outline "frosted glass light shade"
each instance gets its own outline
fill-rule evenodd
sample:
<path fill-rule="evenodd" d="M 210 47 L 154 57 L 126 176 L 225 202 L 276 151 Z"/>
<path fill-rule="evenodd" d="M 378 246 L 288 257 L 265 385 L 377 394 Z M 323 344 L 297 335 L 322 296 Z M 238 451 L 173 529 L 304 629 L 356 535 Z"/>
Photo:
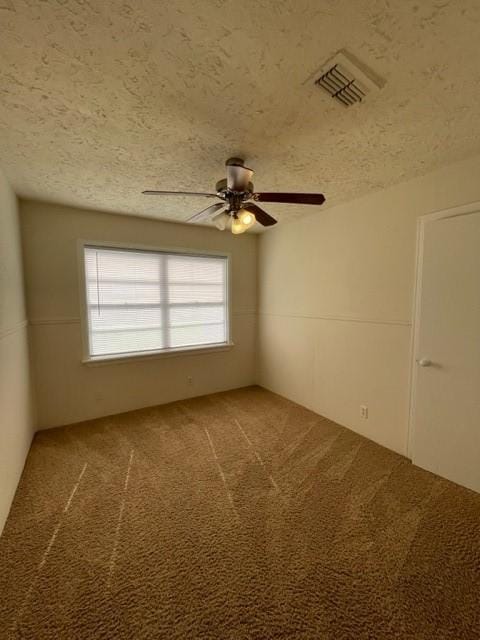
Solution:
<path fill-rule="evenodd" d="M 213 224 L 221 231 L 225 230 L 228 224 L 230 217 L 226 212 L 222 212 L 213 217 L 212 220 Z"/>
<path fill-rule="evenodd" d="M 232 221 L 232 227 L 231 229 L 233 234 L 240 234 L 246 231 L 248 227 L 244 225 L 240 219 L 238 218 L 233 218 Z"/>
<path fill-rule="evenodd" d="M 255 215 L 251 212 L 243 209 L 238 213 L 238 218 L 244 226 L 247 229 L 254 225 L 256 221 Z"/>

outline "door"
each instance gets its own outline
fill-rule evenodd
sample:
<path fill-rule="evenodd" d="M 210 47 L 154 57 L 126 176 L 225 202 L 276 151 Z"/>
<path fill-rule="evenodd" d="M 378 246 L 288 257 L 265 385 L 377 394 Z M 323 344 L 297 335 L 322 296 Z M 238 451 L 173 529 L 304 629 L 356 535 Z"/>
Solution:
<path fill-rule="evenodd" d="M 480 493 L 480 211 L 466 214 L 427 218 L 423 223 L 423 256 L 420 248 L 415 355 L 413 427 L 411 452 L 412 463 Z"/>

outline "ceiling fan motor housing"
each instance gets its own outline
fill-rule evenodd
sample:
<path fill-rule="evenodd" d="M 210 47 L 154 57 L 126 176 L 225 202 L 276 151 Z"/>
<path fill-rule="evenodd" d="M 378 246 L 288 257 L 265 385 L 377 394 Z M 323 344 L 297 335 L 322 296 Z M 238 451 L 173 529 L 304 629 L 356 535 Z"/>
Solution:
<path fill-rule="evenodd" d="M 227 185 L 227 179 L 221 179 L 216 184 L 216 189 L 217 195 L 228 203 L 230 211 L 236 212 L 241 208 L 243 203 L 252 197 L 254 190 L 254 186 L 252 182 L 249 182 L 246 191 L 234 191 L 229 189 Z"/>

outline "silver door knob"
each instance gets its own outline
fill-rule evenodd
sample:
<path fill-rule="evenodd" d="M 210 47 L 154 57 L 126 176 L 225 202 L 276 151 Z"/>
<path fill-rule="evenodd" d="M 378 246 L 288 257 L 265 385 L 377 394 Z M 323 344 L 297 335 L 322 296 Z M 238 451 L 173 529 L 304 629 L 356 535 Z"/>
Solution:
<path fill-rule="evenodd" d="M 424 358 L 420 358 L 422 359 L 418 359 L 417 362 L 421 367 L 427 367 L 431 366 L 432 363 L 431 360 Z"/>

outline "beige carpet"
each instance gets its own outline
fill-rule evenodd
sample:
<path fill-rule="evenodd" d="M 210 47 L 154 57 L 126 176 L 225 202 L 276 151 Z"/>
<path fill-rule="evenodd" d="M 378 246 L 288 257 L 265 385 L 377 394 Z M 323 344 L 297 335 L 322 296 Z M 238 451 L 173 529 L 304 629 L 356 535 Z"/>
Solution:
<path fill-rule="evenodd" d="M 480 496 L 412 466 L 407 460 L 272 393 L 254 387 L 119 415 L 37 434 L 0 546 L 0 638 L 47 639 L 285 639 L 480 639 Z"/>

